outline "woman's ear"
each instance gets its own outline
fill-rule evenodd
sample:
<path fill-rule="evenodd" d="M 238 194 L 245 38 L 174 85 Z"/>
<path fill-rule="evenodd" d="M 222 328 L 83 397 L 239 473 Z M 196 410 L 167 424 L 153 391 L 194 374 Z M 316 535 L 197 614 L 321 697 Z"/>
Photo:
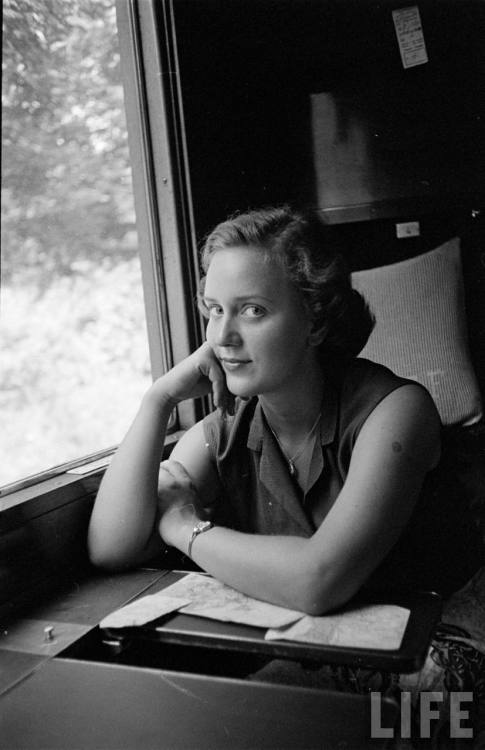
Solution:
<path fill-rule="evenodd" d="M 314 323 L 308 337 L 308 341 L 309 345 L 314 347 L 320 345 L 324 340 L 326 335 L 326 331 L 325 326 L 318 326 Z"/>

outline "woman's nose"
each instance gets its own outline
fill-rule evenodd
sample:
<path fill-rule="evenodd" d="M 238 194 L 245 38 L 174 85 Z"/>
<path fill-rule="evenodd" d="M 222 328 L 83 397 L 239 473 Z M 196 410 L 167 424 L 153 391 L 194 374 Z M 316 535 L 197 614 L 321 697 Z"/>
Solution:
<path fill-rule="evenodd" d="M 237 324 L 233 316 L 228 315 L 224 315 L 212 323 L 212 320 L 208 327 L 208 334 L 211 328 L 211 337 L 214 343 L 219 347 L 230 346 L 234 346 L 239 344 L 241 339 Z"/>

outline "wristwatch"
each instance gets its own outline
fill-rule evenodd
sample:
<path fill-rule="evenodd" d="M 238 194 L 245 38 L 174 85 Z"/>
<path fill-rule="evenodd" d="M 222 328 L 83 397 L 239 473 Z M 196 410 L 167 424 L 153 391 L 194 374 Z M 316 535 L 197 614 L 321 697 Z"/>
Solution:
<path fill-rule="evenodd" d="M 202 533 L 211 529 L 215 525 L 210 521 L 200 521 L 193 527 L 189 541 L 187 554 L 189 558 L 191 558 L 192 546 L 194 541 L 196 537 Z"/>

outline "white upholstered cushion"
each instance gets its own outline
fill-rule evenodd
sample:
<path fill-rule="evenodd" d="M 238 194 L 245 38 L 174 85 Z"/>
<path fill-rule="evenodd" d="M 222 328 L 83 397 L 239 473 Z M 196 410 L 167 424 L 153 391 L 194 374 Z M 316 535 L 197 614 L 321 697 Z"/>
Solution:
<path fill-rule="evenodd" d="M 476 377 L 469 356 L 459 238 L 454 238 L 441 246 L 420 256 L 386 266 L 352 273 L 352 285 L 365 296 L 376 318 L 376 326 L 367 344 L 359 355 L 387 366 L 398 375 L 419 381 L 428 389 L 434 399 L 444 424 L 471 424 L 479 420 L 482 414 L 482 404 Z"/>

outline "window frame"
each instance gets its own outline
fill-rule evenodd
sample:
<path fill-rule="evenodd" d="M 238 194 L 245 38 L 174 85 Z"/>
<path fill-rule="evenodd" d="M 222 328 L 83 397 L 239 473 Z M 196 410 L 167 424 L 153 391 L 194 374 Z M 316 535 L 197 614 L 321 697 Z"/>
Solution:
<path fill-rule="evenodd" d="M 126 116 L 149 351 L 152 374 L 154 380 L 200 345 L 204 338 L 202 319 L 195 306 L 199 278 L 198 259 L 194 226 L 173 12 L 171 0 L 115 0 Z M 20 503 L 31 502 L 55 490 L 56 495 L 65 488 L 84 484 L 86 476 L 101 477 L 104 470 L 97 467 L 90 472 L 89 464 L 115 452 L 116 446 L 97 450 L 89 455 L 26 477 L 0 488 L 0 514 Z M 169 427 L 171 434 L 167 439 L 167 448 L 171 447 L 180 434 L 208 412 L 209 399 L 181 403 L 175 411 Z M 86 464 L 86 474 L 80 477 L 68 474 L 69 470 Z"/>
<path fill-rule="evenodd" d="M 134 192 L 152 372 L 154 379 L 185 357 L 203 341 L 203 325 L 195 305 L 199 276 L 181 91 L 172 3 L 168 0 L 116 0 L 116 4 L 129 143 L 133 175 Z M 177 408 L 177 429 L 187 428 L 205 413 L 207 405 L 187 401 Z"/>

